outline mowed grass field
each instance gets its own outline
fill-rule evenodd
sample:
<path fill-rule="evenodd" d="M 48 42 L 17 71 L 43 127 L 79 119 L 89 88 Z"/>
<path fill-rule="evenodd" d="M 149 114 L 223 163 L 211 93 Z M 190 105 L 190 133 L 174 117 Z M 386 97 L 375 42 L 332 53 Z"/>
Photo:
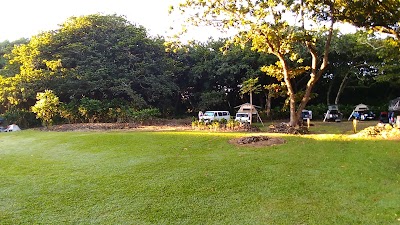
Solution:
<path fill-rule="evenodd" d="M 28 130 L 14 133 L 0 133 L 0 224 L 400 224 L 400 141 L 352 139 L 344 135 L 332 135 L 280 136 L 288 142 L 284 145 L 256 148 L 234 146 L 227 142 L 233 138 L 249 135 L 245 133 L 228 133 L 183 131 L 154 132 L 146 131 L 73 132 L 46 132 Z M 325 126 L 326 133 L 344 134 L 348 131 L 334 128 L 345 124 L 330 123 L 313 127 L 317 131 L 320 126 Z"/>

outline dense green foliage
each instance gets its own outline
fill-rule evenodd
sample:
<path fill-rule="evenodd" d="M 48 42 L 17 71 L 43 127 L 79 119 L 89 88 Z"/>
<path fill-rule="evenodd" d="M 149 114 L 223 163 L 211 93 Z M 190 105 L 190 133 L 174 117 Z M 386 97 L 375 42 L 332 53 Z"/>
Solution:
<path fill-rule="evenodd" d="M 2 224 L 203 224 L 299 224 L 397 224 L 400 215 L 399 168 L 400 150 L 397 142 L 373 140 L 348 140 L 341 138 L 315 140 L 307 137 L 284 137 L 288 142 L 283 145 L 259 148 L 235 147 L 228 143 L 229 139 L 243 135 L 242 133 L 165 132 L 44 132 L 31 130 L 11 133 L 1 133 L 0 141 L 8 146 L 0 149 L 0 220 Z"/>
<path fill-rule="evenodd" d="M 171 69 L 163 45 L 163 41 L 150 39 L 143 27 L 137 27 L 128 23 L 123 17 L 91 15 L 83 17 L 72 18 L 63 24 L 58 31 L 44 33 L 32 38 L 28 44 L 15 47 L 8 56 L 11 63 L 19 65 L 20 70 L 11 86 L 15 86 L 16 95 L 21 97 L 11 102 L 6 98 L 1 99 L 12 105 L 20 105 L 31 100 L 35 96 L 37 91 L 44 89 L 51 89 L 59 96 L 60 100 L 68 102 L 72 99 L 80 99 L 84 97 L 96 100 L 111 100 L 121 98 L 140 108 L 152 104 L 162 107 L 166 102 L 162 101 L 171 97 L 177 88 L 173 80 Z"/>
<path fill-rule="evenodd" d="M 288 87 L 281 82 L 281 78 L 276 76 L 276 57 L 263 51 L 257 52 L 252 51 L 250 43 L 239 46 L 234 45 L 226 46 L 226 40 L 210 40 L 205 43 L 192 42 L 170 52 L 162 37 L 149 37 L 145 28 L 132 24 L 122 17 L 114 15 L 95 15 L 69 18 L 59 29 L 42 33 L 27 40 L 0 43 L 0 113 L 10 122 L 16 122 L 23 127 L 39 125 L 31 109 L 37 103 L 36 94 L 51 89 L 60 102 L 56 115 L 51 115 L 54 123 L 71 122 L 112 122 L 143 121 L 143 112 L 158 111 L 150 116 L 174 117 L 195 116 L 199 110 L 217 109 L 235 111 L 234 107 L 250 100 L 249 94 L 241 95 L 241 85 L 247 80 L 257 78 L 261 90 L 252 94 L 253 103 L 262 107 L 270 118 L 288 119 Z M 326 109 L 326 104 L 335 103 L 352 106 L 361 102 L 385 110 L 387 101 L 397 96 L 400 89 L 398 71 L 398 42 L 392 38 L 381 39 L 363 32 L 343 35 L 336 31 L 333 36 L 331 50 L 329 55 L 330 63 L 321 78 L 322 82 L 315 84 L 315 93 L 310 94 L 310 107 L 319 106 Z M 303 73 L 305 68 L 293 77 L 291 82 L 296 102 L 300 102 L 306 91 L 309 74 Z M 293 45 L 299 52 L 293 59 L 303 62 L 310 63 L 312 59 L 305 48 L 298 45 Z M 324 45 L 320 43 L 314 46 L 321 52 Z M 321 36 L 326 33 L 314 33 Z"/>
<path fill-rule="evenodd" d="M 177 9 L 185 18 L 186 23 L 193 26 L 207 25 L 211 24 L 223 30 L 235 30 L 235 35 L 226 43 L 244 46 L 250 44 L 252 50 L 275 56 L 276 63 L 272 64 L 265 63 L 263 71 L 282 82 L 286 89 L 290 114 L 290 126 L 298 125 L 302 111 L 312 97 L 312 90 L 326 70 L 329 63 L 328 58 L 333 35 L 333 28 L 337 19 L 335 11 L 342 7 L 339 3 L 327 1 L 283 1 L 279 0 L 269 1 L 226 0 L 222 1 L 212 0 L 188 0 L 178 5 Z M 304 89 L 296 90 L 293 79 L 300 76 L 307 81 Z M 311 60 L 303 60 L 306 56 Z M 311 26 L 304 25 L 309 22 Z M 325 35 L 318 34 L 323 31 Z M 323 48 L 317 48 L 319 44 Z"/>
<path fill-rule="evenodd" d="M 383 1 L 367 0 L 360 1 L 346 0 L 341 0 L 337 2 L 340 2 L 342 9 L 337 12 L 339 19 L 348 22 L 352 23 L 359 27 L 369 28 L 376 31 L 385 33 L 393 35 L 398 39 L 400 38 L 399 20 L 400 16 L 400 2 L 397 0 L 387 0 Z"/>

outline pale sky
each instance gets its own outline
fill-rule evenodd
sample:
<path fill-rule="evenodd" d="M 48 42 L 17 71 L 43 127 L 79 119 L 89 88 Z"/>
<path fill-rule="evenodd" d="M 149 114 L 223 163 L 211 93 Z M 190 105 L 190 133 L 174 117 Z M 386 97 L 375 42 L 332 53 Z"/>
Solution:
<path fill-rule="evenodd" d="M 181 22 L 175 13 L 175 18 L 167 13 L 170 5 L 176 5 L 186 0 L 3 0 L 0 4 L 2 9 L 0 15 L 0 42 L 7 40 L 12 41 L 21 38 L 29 38 L 40 33 L 40 32 L 58 29 L 58 25 L 64 23 L 70 16 L 79 16 L 98 13 L 105 14 L 116 14 L 120 16 L 125 16 L 132 23 L 144 26 L 152 36 L 160 35 L 165 37 L 174 35 L 181 29 Z M 187 36 L 183 38 L 184 40 L 193 39 L 204 42 L 210 37 L 217 38 L 228 35 L 222 34 L 215 29 L 201 27 L 203 28 L 190 28 Z M 353 30 L 351 27 L 342 27 L 341 30 L 345 32 Z M 171 31 L 169 27 L 174 27 L 176 31 Z"/>
<path fill-rule="evenodd" d="M 180 23 L 167 14 L 170 5 L 176 5 L 184 0 L 67 0 L 5 0 L 0 3 L 2 9 L 0 15 L 0 42 L 7 40 L 12 41 L 23 37 L 28 38 L 41 32 L 58 29 L 58 25 L 66 21 L 66 19 L 72 16 L 79 16 L 98 13 L 107 14 L 116 14 L 120 16 L 125 16 L 130 22 L 144 26 L 148 30 L 150 35 L 157 35 L 166 36 L 173 33 L 169 28 L 172 27 L 180 28 Z M 201 41 L 206 41 L 209 36 L 218 36 L 218 33 L 202 28 L 191 31 L 189 39 L 195 39 Z"/>

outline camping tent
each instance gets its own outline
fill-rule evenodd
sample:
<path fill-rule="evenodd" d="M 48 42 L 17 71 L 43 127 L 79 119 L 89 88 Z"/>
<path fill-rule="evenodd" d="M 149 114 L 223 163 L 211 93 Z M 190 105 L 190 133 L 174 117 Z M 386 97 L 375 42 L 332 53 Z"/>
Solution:
<path fill-rule="evenodd" d="M 400 97 L 399 97 L 395 99 L 394 99 L 389 102 L 389 111 L 400 111 Z"/>
<path fill-rule="evenodd" d="M 361 114 L 365 113 L 364 112 L 369 110 L 369 107 L 367 105 L 363 104 L 360 104 L 356 105 L 349 117 L 348 119 L 349 121 L 352 117 L 356 117 L 355 115 L 356 113 Z"/>
<path fill-rule="evenodd" d="M 238 113 L 250 113 L 250 111 L 251 111 L 253 115 L 258 115 L 258 112 L 256 108 L 262 109 L 261 108 L 261 107 L 253 105 L 252 105 L 249 103 L 244 103 L 244 104 L 237 106 L 234 108 L 239 108 Z"/>
<path fill-rule="evenodd" d="M 359 104 L 357 105 L 356 105 L 354 110 L 353 111 L 363 112 L 369 110 L 369 107 L 367 105 L 363 104 Z"/>
<path fill-rule="evenodd" d="M 257 108 L 260 109 L 261 109 L 261 107 L 253 105 L 252 105 L 249 103 L 244 103 L 244 104 L 237 106 L 234 108 L 239 108 L 238 113 L 250 113 L 251 111 L 252 115 L 257 115 L 257 117 L 260 121 L 262 123 L 261 117 L 260 117 L 258 113 Z"/>
<path fill-rule="evenodd" d="M 20 131 L 21 130 L 19 126 L 15 124 L 12 124 L 8 126 L 7 127 L 5 130 L 5 132 Z"/>

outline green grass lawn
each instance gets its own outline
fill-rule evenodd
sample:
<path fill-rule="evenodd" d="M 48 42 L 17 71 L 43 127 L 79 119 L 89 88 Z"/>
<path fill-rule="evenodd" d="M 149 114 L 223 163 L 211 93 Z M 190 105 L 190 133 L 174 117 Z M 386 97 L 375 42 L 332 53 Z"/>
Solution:
<path fill-rule="evenodd" d="M 309 130 L 311 134 L 352 134 L 354 133 L 352 121 L 347 121 L 347 119 L 340 122 L 323 122 L 320 120 L 312 120 L 310 124 L 311 125 Z M 378 124 L 378 121 L 374 120 L 370 120 L 372 121 L 357 121 L 356 130 L 357 132 L 370 126 L 374 126 Z M 259 127 L 262 131 L 268 132 L 268 127 L 272 124 L 276 124 L 276 121 L 268 121 L 264 123 L 263 127 L 261 123 L 255 123 L 255 125 Z"/>
<path fill-rule="evenodd" d="M 15 133 L 0 133 L 0 224 L 400 224 L 400 141 L 348 139 L 342 136 L 328 138 L 309 136 L 283 136 L 287 141 L 285 145 L 257 148 L 238 147 L 228 144 L 229 139 L 247 134 L 239 133 L 173 132 L 44 132 L 29 130 Z"/>
<path fill-rule="evenodd" d="M 310 132 L 316 134 L 353 134 L 354 132 L 353 127 L 353 123 L 354 122 L 345 120 L 341 122 L 328 122 L 316 121 L 312 121 L 312 125 L 310 128 Z M 357 121 L 356 128 L 356 132 L 360 131 L 366 128 L 366 127 L 373 126 L 377 125 L 378 121 L 373 120 L 371 121 Z"/>

